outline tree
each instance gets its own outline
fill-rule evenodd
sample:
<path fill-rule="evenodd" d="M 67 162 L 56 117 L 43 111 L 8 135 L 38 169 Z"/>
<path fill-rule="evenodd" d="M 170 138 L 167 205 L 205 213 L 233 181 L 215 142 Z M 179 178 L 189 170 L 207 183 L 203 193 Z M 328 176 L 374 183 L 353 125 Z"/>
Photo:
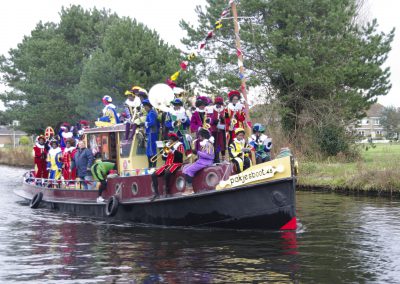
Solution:
<path fill-rule="evenodd" d="M 124 97 L 120 95 L 133 84 L 148 88 L 157 83 L 164 82 L 167 77 L 174 73 L 179 66 L 180 58 L 180 52 L 174 47 L 172 47 L 165 43 L 159 38 L 158 34 L 139 23 L 129 18 L 123 18 L 110 25 L 104 35 L 103 41 L 100 46 L 85 63 L 80 82 L 74 94 L 81 99 L 83 103 L 78 109 L 78 113 L 82 115 L 88 112 L 87 104 L 93 106 L 99 102 L 100 98 L 105 95 L 111 95 L 117 102 L 121 102 Z M 179 83 L 184 82 L 191 73 L 187 73 L 179 78 Z M 92 119 L 98 114 L 94 108 L 89 112 Z"/>
<path fill-rule="evenodd" d="M 117 103 L 124 99 L 123 92 L 135 83 L 147 87 L 163 81 L 179 67 L 180 54 L 178 50 L 165 44 L 159 37 L 157 33 L 129 18 L 123 18 L 104 10 L 100 11 L 96 9 L 86 10 L 79 6 L 72 6 L 61 10 L 59 23 L 39 23 L 29 36 L 24 37 L 23 41 L 15 48 L 10 50 L 8 57 L 0 56 L 0 71 L 3 75 L 2 80 L 11 90 L 3 93 L 0 98 L 4 101 L 7 108 L 7 117 L 21 121 L 21 129 L 31 134 L 42 133 L 48 125 L 56 126 L 63 122 L 73 123 L 82 118 L 94 119 L 101 110 L 101 97 L 106 94 L 112 95 Z M 181 80 L 186 80 L 183 75 Z"/>
<path fill-rule="evenodd" d="M 5 102 L 9 116 L 21 122 L 21 129 L 29 133 L 40 133 L 49 125 L 56 125 L 64 121 L 70 122 L 77 117 L 74 110 L 79 101 L 73 100 L 71 94 L 76 86 L 80 81 L 81 71 L 83 67 L 84 58 L 88 56 L 93 46 L 98 46 L 103 32 L 98 27 L 102 21 L 111 17 L 107 12 L 95 10 L 91 12 L 85 11 L 79 6 L 72 6 L 68 9 L 62 9 L 60 16 L 60 24 L 39 22 L 29 37 L 25 36 L 22 42 L 14 49 L 10 49 L 8 58 L 3 57 L 0 67 L 0 71 L 4 73 L 3 80 L 11 90 L 2 94 L 1 99 Z"/>
<path fill-rule="evenodd" d="M 283 0 L 250 0 L 241 2 L 238 8 L 242 17 L 240 34 L 242 42 L 242 51 L 245 57 L 245 67 L 253 73 L 247 75 L 250 84 L 259 84 L 271 92 L 264 94 L 279 103 L 282 127 L 294 138 L 299 138 L 297 134 L 307 129 L 335 123 L 345 127 L 349 121 L 361 117 L 378 96 L 385 95 L 391 87 L 389 80 L 389 68 L 382 67 L 387 57 L 394 34 L 394 30 L 388 33 L 378 33 L 376 19 L 362 27 L 356 21 L 359 2 L 354 0 L 334 0 L 330 1 L 312 0 L 301 1 Z M 210 82 L 219 88 L 218 82 L 226 83 L 236 73 L 232 67 L 235 62 L 236 53 L 233 42 L 234 36 L 231 23 L 225 20 L 224 27 L 213 42 L 208 45 L 206 57 L 213 55 L 212 68 L 219 74 L 211 74 L 202 64 L 198 68 L 198 75 L 212 75 Z M 195 29 L 182 20 L 181 25 L 189 35 L 182 41 L 190 48 L 206 31 L 226 2 L 209 0 L 206 12 L 198 8 L 199 26 Z M 331 114 L 329 121 L 326 117 L 327 113 Z"/>
<path fill-rule="evenodd" d="M 380 122 L 384 128 L 384 129 L 387 133 L 387 138 L 391 139 L 395 138 L 399 139 L 400 129 L 400 110 L 397 108 L 393 106 L 389 106 L 384 108 L 381 115 L 382 115 Z"/>

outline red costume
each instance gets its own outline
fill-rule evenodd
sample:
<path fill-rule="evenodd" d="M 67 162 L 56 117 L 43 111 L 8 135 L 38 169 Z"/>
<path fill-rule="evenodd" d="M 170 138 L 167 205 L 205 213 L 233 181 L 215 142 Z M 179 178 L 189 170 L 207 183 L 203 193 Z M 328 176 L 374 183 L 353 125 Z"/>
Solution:
<path fill-rule="evenodd" d="M 48 175 L 47 166 L 47 154 L 48 152 L 44 144 L 45 139 L 44 136 L 39 136 L 35 145 L 33 148 L 33 152 L 35 168 L 35 178 L 43 178 L 47 179 Z M 43 139 L 43 144 L 39 144 L 39 140 Z"/>
<path fill-rule="evenodd" d="M 209 130 L 214 138 L 214 151 L 216 156 L 215 158 L 215 162 L 219 162 L 219 152 L 221 152 L 223 156 L 225 155 L 226 145 L 226 133 L 225 114 L 226 110 L 223 104 L 223 97 L 215 97 L 215 105 L 211 108 L 209 113 L 207 114 L 210 119 L 210 124 L 211 126 Z"/>
<path fill-rule="evenodd" d="M 238 128 L 245 128 L 244 123 L 246 118 L 245 115 L 245 106 L 239 102 L 233 103 L 232 101 L 234 97 L 236 97 L 240 100 L 240 92 L 235 90 L 228 93 L 229 100 L 231 101 L 228 105 L 226 109 L 225 120 L 226 127 L 229 132 L 230 136 L 230 141 L 232 141 L 235 137 L 235 132 L 234 130 Z"/>
<path fill-rule="evenodd" d="M 183 161 L 184 147 L 182 143 L 178 141 L 179 137 L 176 133 L 169 133 L 168 136 L 173 142 L 170 141 L 171 145 L 170 150 L 166 156 L 163 155 L 163 158 L 167 158 L 165 164 L 152 174 L 151 176 L 154 187 L 155 193 L 155 197 L 159 196 L 158 189 L 158 176 L 164 176 L 164 181 L 166 190 L 166 194 L 169 194 L 169 189 L 170 179 L 173 173 L 182 165 Z"/>
<path fill-rule="evenodd" d="M 162 175 L 167 168 L 171 173 L 175 172 L 182 164 L 183 160 L 184 148 L 182 143 L 178 141 L 173 145 L 171 150 L 166 157 L 166 161 L 164 165 L 159 168 L 156 172 L 157 177 L 158 176 Z"/>
<path fill-rule="evenodd" d="M 70 173 L 71 166 L 71 162 L 77 151 L 78 150 L 74 147 L 68 147 L 70 148 L 65 148 L 64 151 L 62 159 L 63 165 L 62 173 L 64 180 L 75 180 L 76 178 L 76 168 L 74 168 Z"/>

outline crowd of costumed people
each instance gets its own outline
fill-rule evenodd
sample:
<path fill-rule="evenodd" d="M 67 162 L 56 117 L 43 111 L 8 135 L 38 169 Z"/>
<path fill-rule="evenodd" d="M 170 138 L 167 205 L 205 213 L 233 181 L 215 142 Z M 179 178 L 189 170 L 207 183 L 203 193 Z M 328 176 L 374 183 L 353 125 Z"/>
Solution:
<path fill-rule="evenodd" d="M 121 145 L 131 143 L 136 135 L 142 135 L 145 142 L 144 146 L 148 161 L 148 167 L 156 169 L 151 173 L 154 182 L 157 186 L 157 177 L 164 176 L 167 185 L 172 174 L 183 165 L 184 156 L 197 155 L 198 159 L 183 169 L 189 189 L 195 173 L 207 166 L 227 160 L 233 164 L 236 172 L 240 173 L 252 165 L 251 153 L 254 155 L 253 163 L 261 163 L 271 160 L 272 139 L 265 134 L 266 126 L 257 123 L 252 126 L 252 134 L 246 137 L 247 120 L 243 96 L 240 91 L 234 90 L 227 92 L 226 97 L 218 96 L 212 98 L 205 96 L 198 96 L 194 100 L 185 99 L 185 90 L 174 86 L 174 96 L 166 108 L 159 109 L 152 105 L 146 90 L 139 86 L 134 86 L 124 93 L 126 99 L 123 105 L 119 109 L 113 103 L 112 97 L 107 95 L 102 98 L 103 107 L 102 114 L 94 123 L 94 127 L 108 127 L 120 124 L 125 124 L 125 135 Z M 54 131 L 51 127 L 47 128 L 44 135 L 37 136 L 33 150 L 35 166 L 35 177 L 44 179 L 61 180 L 74 180 L 78 177 L 75 154 L 87 146 L 77 147 L 78 143 L 83 140 L 84 130 L 92 126 L 88 120 L 81 120 L 74 125 L 63 123 Z M 157 168 L 157 141 L 166 141 L 170 151 L 164 155 L 165 164 Z M 91 168 L 95 161 L 93 149 L 91 158 L 87 168 Z"/>

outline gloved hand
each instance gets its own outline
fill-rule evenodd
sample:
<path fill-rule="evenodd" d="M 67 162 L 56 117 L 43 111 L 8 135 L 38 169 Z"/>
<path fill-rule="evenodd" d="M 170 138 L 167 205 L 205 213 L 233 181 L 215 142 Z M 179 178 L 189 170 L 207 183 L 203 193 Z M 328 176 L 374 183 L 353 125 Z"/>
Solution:
<path fill-rule="evenodd" d="M 148 128 L 148 122 L 145 122 L 144 126 L 145 124 L 145 128 Z"/>

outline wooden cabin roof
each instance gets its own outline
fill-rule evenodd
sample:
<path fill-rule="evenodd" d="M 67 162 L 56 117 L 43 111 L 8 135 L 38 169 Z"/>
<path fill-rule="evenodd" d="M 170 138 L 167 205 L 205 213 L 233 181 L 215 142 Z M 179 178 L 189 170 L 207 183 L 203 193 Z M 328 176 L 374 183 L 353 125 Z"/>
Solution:
<path fill-rule="evenodd" d="M 116 132 L 121 132 L 125 131 L 125 125 L 123 124 L 117 124 L 112 126 L 106 127 L 96 127 L 88 129 L 85 129 L 84 132 L 85 134 L 98 133 Z"/>

